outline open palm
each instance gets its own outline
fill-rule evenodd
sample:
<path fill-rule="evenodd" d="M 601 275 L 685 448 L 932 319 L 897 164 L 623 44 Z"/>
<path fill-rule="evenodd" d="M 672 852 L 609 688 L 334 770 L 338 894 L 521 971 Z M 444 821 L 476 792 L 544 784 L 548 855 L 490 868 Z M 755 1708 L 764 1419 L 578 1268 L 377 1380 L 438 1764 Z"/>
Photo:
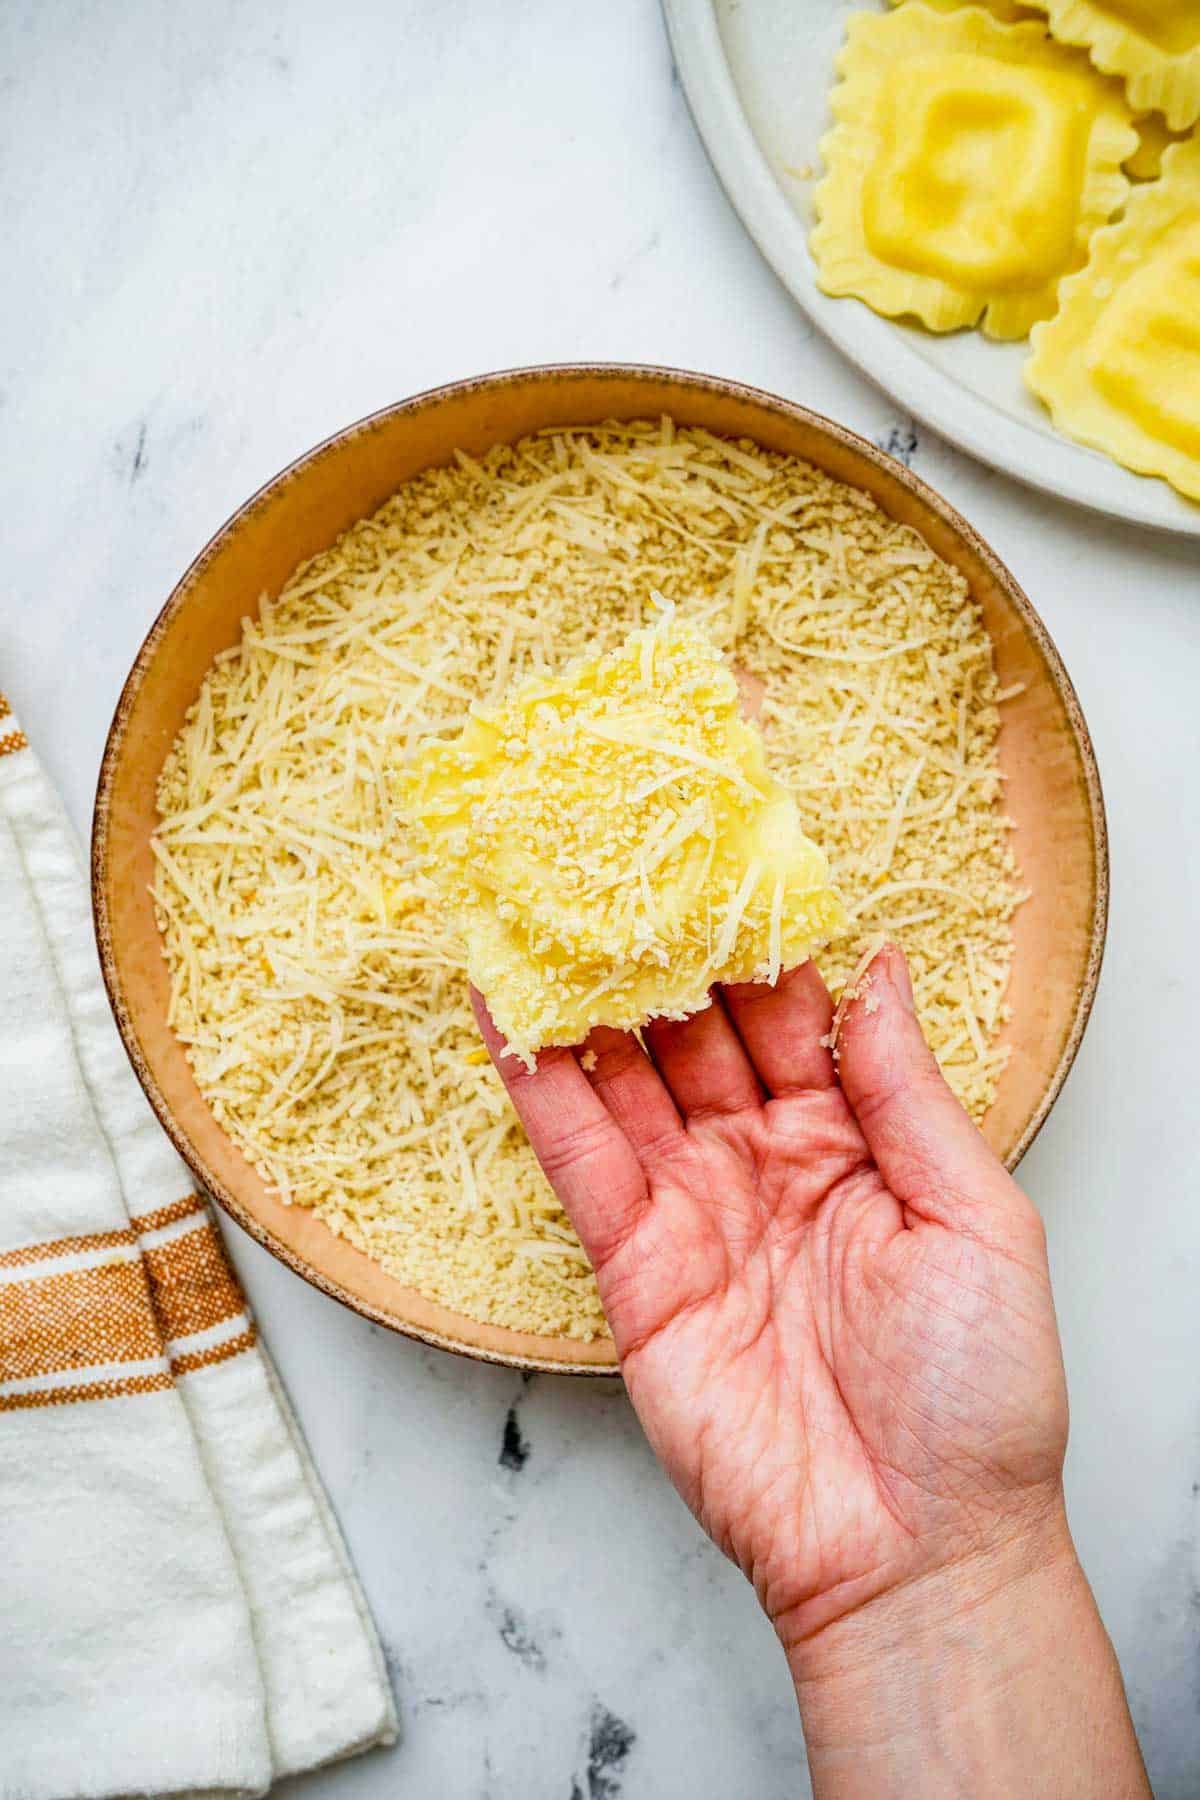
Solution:
<path fill-rule="evenodd" d="M 921 1036 L 902 956 L 887 946 L 841 1022 L 836 1060 L 828 1045 L 832 1003 L 811 963 L 769 987 L 722 989 L 708 1010 L 683 1023 L 653 1023 L 644 1039 L 600 1029 L 581 1052 L 547 1051 L 532 1074 L 506 1054 L 482 1005 L 479 1020 L 533 1144 L 594 1265 L 630 1395 L 654 1447 L 702 1524 L 751 1579 L 785 1642 L 793 1647 L 878 1594 L 991 1547 L 1058 1499 L 1066 1433 L 1065 1391 L 1041 1226 L 1036 1214 L 953 1098 Z"/>

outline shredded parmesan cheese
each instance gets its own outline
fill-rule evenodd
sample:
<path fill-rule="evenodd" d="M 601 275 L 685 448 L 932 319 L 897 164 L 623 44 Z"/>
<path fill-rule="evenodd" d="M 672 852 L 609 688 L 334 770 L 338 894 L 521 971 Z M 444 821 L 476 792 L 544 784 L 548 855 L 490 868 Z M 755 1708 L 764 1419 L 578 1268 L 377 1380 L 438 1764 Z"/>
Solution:
<path fill-rule="evenodd" d="M 214 665 L 169 757 L 160 782 L 155 895 L 172 981 L 170 1016 L 214 1113 L 285 1202 L 305 1205 L 403 1280 L 454 1309 L 515 1328 L 586 1338 L 606 1331 L 592 1273 L 479 1047 L 461 958 L 398 802 L 407 746 L 460 731 L 470 702 L 496 700 L 535 670 L 608 651 L 656 617 L 655 590 L 706 631 L 762 689 L 760 726 L 771 770 L 794 794 L 803 829 L 826 850 L 852 917 L 852 931 L 816 959 L 836 992 L 857 965 L 865 931 L 887 931 L 907 950 L 921 1020 L 952 1085 L 977 1118 L 994 1095 L 1017 891 L 994 758 L 999 700 L 986 631 L 960 577 L 864 496 L 791 459 L 665 421 L 546 433 L 419 476 L 290 579 Z M 647 806 L 639 863 L 654 902 L 655 856 L 670 858 L 701 775 L 738 800 L 728 761 L 723 775 L 676 754 L 679 740 L 656 732 L 638 804 Z M 704 951 L 714 957 L 741 888 L 705 906 Z M 644 911 L 642 875 L 613 889 Z M 774 914 L 772 878 L 747 903 Z M 688 820 L 716 864 L 703 810 Z M 767 924 L 768 973 L 782 951 Z"/>

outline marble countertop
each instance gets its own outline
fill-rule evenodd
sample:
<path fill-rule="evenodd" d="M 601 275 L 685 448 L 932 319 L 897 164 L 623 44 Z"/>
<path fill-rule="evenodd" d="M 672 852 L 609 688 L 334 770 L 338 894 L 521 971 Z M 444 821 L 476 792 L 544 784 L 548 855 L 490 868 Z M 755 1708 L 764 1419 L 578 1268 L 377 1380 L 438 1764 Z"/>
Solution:
<path fill-rule="evenodd" d="M 1200 551 L 1043 500 L 928 438 L 818 340 L 739 228 L 688 119 L 654 0 L 301 0 L 162 7 L 147 0 L 10 0 L 0 11 L 0 188 L 8 253 L 0 297 L 0 421 L 6 501 L 0 583 L 0 677 L 84 833 L 103 738 L 121 682 L 147 626 L 188 559 L 240 501 L 293 456 L 357 415 L 442 380 L 519 362 L 577 358 L 661 361 L 740 377 L 810 404 L 903 453 L 983 530 L 1035 599 L 1062 651 L 1089 715 L 1108 792 L 1115 874 L 1109 955 L 1092 1026 L 1066 1091 L 1022 1172 L 1047 1221 L 1074 1408 L 1068 1482 L 1074 1531 L 1123 1664 L 1159 1800 L 1184 1800 L 1200 1788 L 1200 1166 L 1195 1089 L 1200 859 Z M 388 1649 L 404 1719 L 404 1745 L 291 1785 L 295 1800 L 732 1800 L 786 1800 L 806 1790 L 802 1744 L 783 1661 L 746 1585 L 704 1540 L 658 1470 L 618 1385 L 521 1377 L 426 1350 L 370 1326 L 309 1288 L 230 1227 L 232 1247 L 348 1536 Z"/>

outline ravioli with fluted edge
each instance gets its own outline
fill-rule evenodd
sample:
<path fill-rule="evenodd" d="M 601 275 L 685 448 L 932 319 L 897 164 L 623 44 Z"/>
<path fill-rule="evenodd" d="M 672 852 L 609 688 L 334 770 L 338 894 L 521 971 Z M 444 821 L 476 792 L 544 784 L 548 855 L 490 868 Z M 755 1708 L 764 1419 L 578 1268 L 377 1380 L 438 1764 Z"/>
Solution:
<path fill-rule="evenodd" d="M 1059 41 L 1084 47 L 1099 70 L 1124 78 L 1132 107 L 1139 112 L 1161 111 L 1172 130 L 1181 131 L 1200 119 L 1200 0 L 1033 0 L 1047 16 L 1052 33 Z"/>
<path fill-rule="evenodd" d="M 1138 181 L 1155 180 L 1161 173 L 1164 153 L 1172 144 L 1181 140 L 1181 134 L 1173 133 L 1161 113 L 1148 113 L 1134 120 L 1139 136 L 1139 146 L 1134 155 L 1126 159 L 1124 166 L 1127 173 Z"/>
<path fill-rule="evenodd" d="M 837 124 L 821 143 L 828 172 L 816 190 L 818 221 L 810 237 L 820 285 L 828 294 L 857 297 L 885 316 L 912 316 L 939 333 L 978 324 L 993 338 L 1018 339 L 1054 311 L 1058 281 L 1084 264 L 1089 239 L 1123 204 L 1130 186 L 1120 166 L 1139 144 L 1121 88 L 1097 73 L 1082 54 L 1049 41 L 1039 21 L 1005 25 L 976 8 L 944 13 L 911 3 L 889 14 L 851 17 L 830 104 Z"/>
<path fill-rule="evenodd" d="M 889 0 L 893 6 L 916 3 L 924 4 L 939 12 L 958 11 L 969 5 L 981 6 L 1004 22 L 1015 22 L 1032 17 L 1036 10 L 1032 0 L 1023 5 L 1020 0 Z"/>
<path fill-rule="evenodd" d="M 736 676 L 706 634 L 668 609 L 607 655 L 580 658 L 558 675 L 528 675 L 494 705 L 475 704 L 457 738 L 425 740 L 403 782 L 401 800 L 425 835 L 428 872 L 465 939 L 468 970 L 512 1052 L 529 1061 L 543 1045 L 578 1045 L 596 1024 L 635 1028 L 654 1015 L 679 1018 L 705 1008 L 714 981 L 774 980 L 845 929 L 846 917 L 823 853 L 802 831 L 794 798 L 767 770 L 760 732 L 740 716 Z"/>
<path fill-rule="evenodd" d="M 1122 220 L 1096 234 L 1087 267 L 1062 285 L 1058 315 L 1035 329 L 1025 379 L 1050 410 L 1057 428 L 1139 473 L 1163 477 L 1189 498 L 1200 500 L 1200 140 L 1193 139 L 1166 150 L 1160 180 L 1134 190 Z"/>
<path fill-rule="evenodd" d="M 1161 112 L 1147 110 L 1134 119 L 1134 124 L 1140 140 L 1132 155 L 1125 159 L 1123 166 L 1127 174 L 1138 180 L 1155 179 L 1160 172 L 1163 153 L 1170 143 L 1178 140 L 1180 133 L 1171 129 Z M 1032 20 L 1045 21 L 1045 0 L 976 0 L 889 0 L 892 6 L 922 4 L 940 12 L 957 12 L 971 5 L 981 5 L 1003 23 L 1012 23 Z"/>

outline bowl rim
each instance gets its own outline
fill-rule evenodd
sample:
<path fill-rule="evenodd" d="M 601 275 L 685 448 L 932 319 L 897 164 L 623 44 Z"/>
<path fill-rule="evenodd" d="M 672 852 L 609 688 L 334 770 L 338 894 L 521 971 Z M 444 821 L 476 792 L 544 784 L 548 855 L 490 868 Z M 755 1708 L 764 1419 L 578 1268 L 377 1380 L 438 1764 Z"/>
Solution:
<path fill-rule="evenodd" d="M 924 479 L 862 435 L 816 411 L 766 389 L 708 373 L 648 363 L 570 362 L 513 366 L 441 384 L 372 411 L 323 438 L 265 481 L 220 525 L 178 578 L 147 631 L 119 694 L 98 771 L 92 821 L 90 875 L 94 932 L 105 987 L 126 1055 L 156 1117 L 197 1182 L 252 1238 L 308 1283 L 374 1323 L 431 1346 L 484 1362 L 532 1372 L 611 1378 L 620 1374 L 618 1363 L 573 1362 L 497 1350 L 398 1317 L 348 1291 L 277 1238 L 208 1167 L 177 1122 L 141 1049 L 118 977 L 107 896 L 108 828 L 112 791 L 129 715 L 167 625 L 185 603 L 194 583 L 224 543 L 279 490 L 317 462 L 336 455 L 345 444 L 391 420 L 420 413 L 467 394 L 533 383 L 575 380 L 652 383 L 735 398 L 803 424 L 870 463 L 909 490 L 964 542 L 1002 589 L 1042 655 L 1065 709 L 1079 756 L 1092 831 L 1094 898 L 1088 955 L 1073 1014 L 1056 1067 L 1040 1101 L 1005 1161 L 1014 1170 L 1041 1130 L 1075 1062 L 1095 1000 L 1106 946 L 1110 891 L 1110 853 L 1106 810 L 1096 752 L 1077 692 L 1047 626 L 1019 582 L 976 529 Z"/>

